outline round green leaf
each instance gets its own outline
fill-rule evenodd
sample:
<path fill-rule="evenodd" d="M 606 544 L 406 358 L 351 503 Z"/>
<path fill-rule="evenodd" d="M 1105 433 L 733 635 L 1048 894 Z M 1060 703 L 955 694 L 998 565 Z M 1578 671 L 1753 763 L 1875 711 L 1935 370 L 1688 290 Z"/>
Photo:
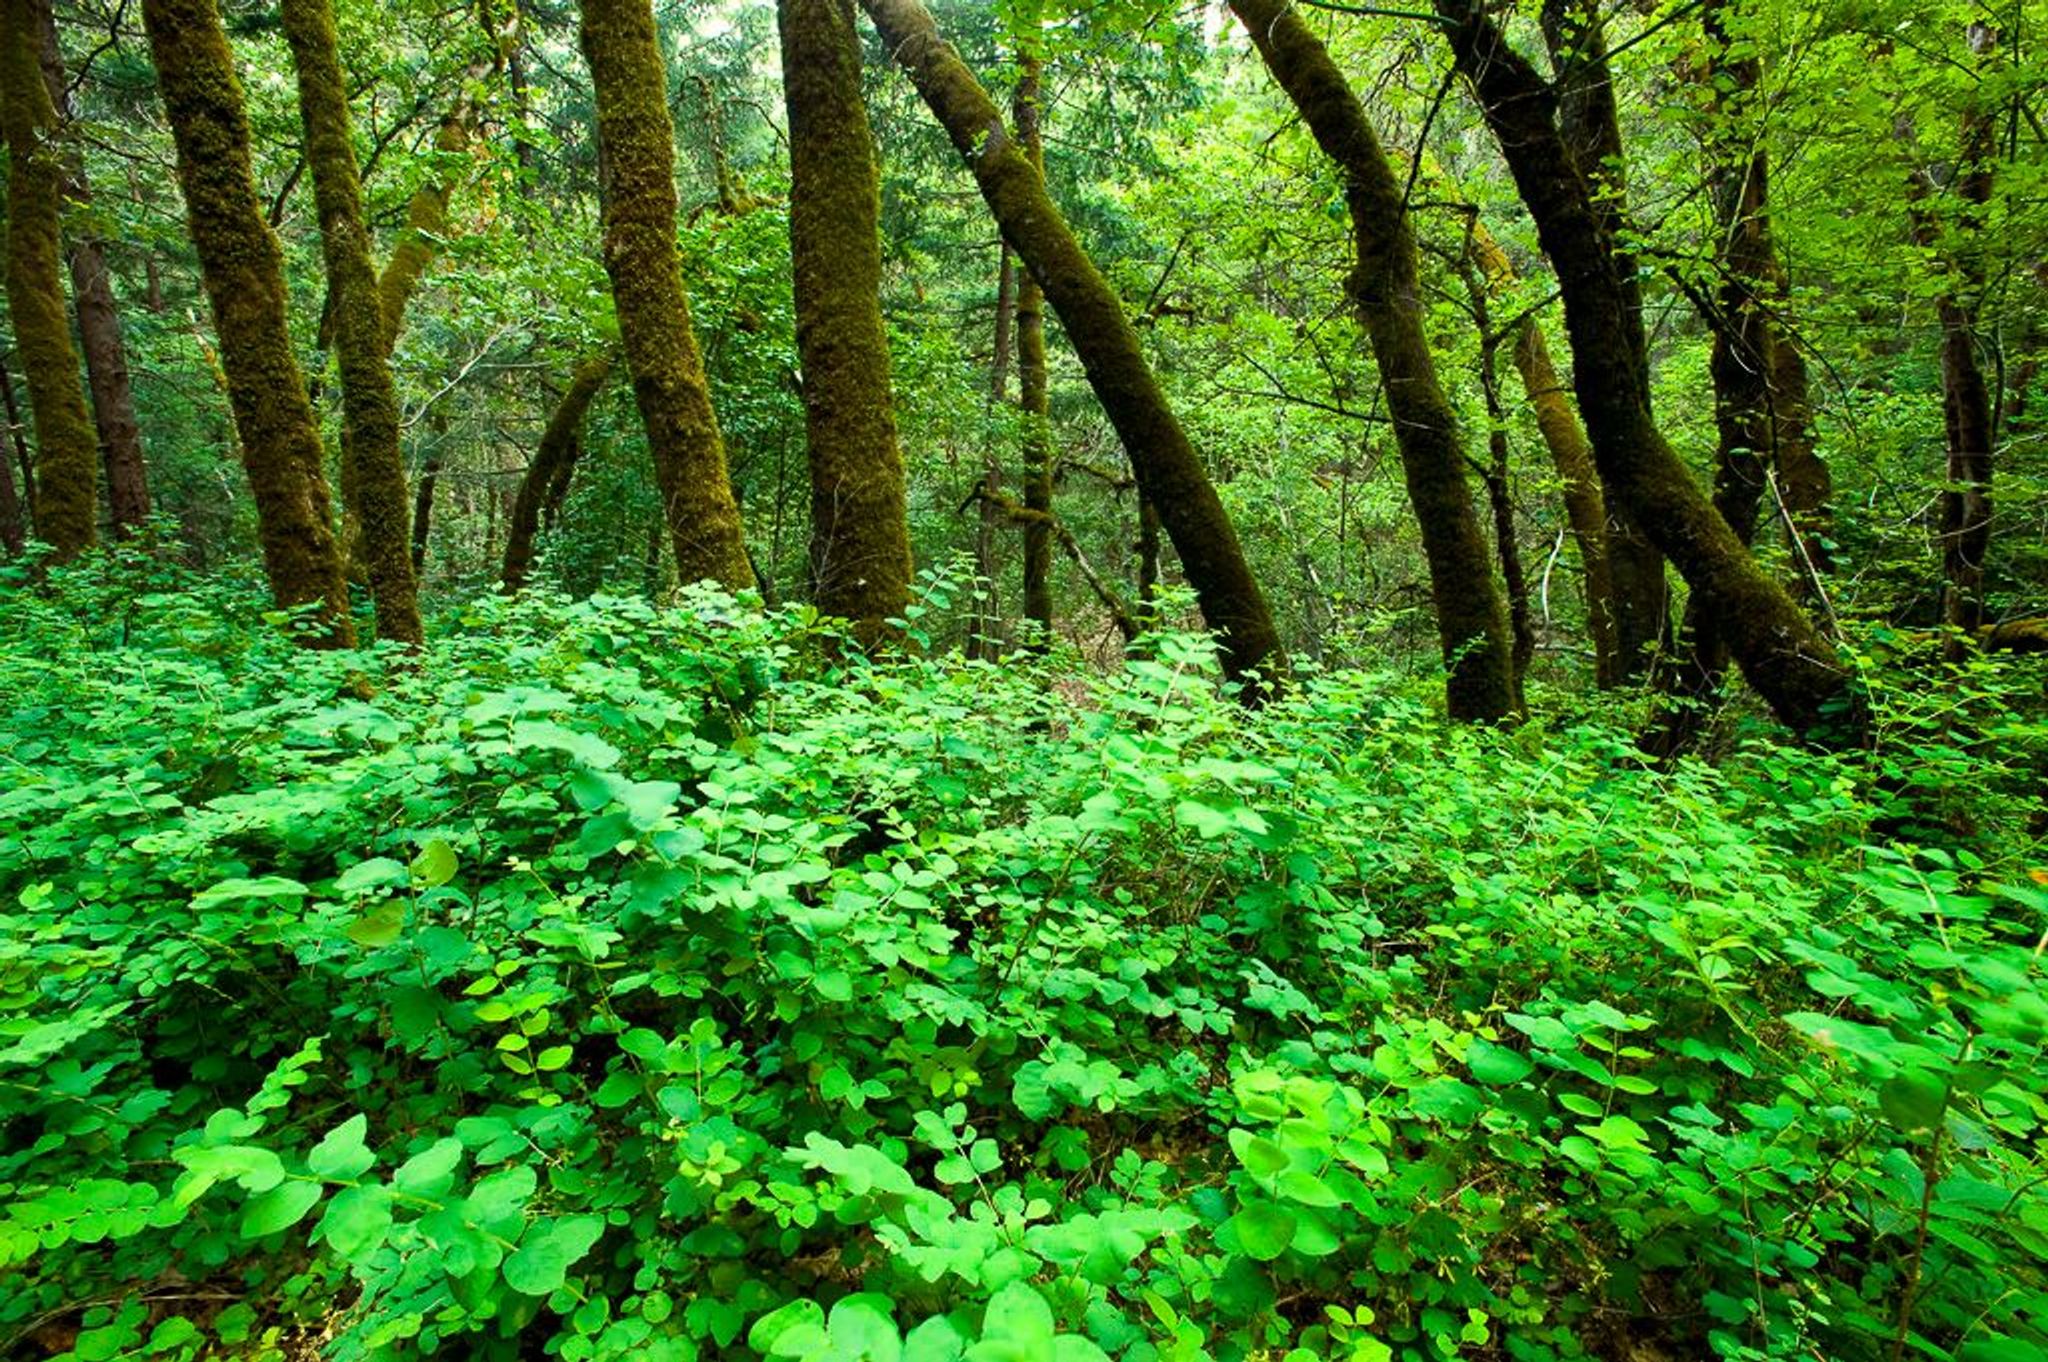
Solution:
<path fill-rule="evenodd" d="M 1244 1253 L 1256 1261 L 1270 1261 L 1279 1257 L 1292 1243 L 1298 1224 L 1293 1213 L 1285 1208 L 1269 1202 L 1250 1202 L 1227 1222 Z"/>

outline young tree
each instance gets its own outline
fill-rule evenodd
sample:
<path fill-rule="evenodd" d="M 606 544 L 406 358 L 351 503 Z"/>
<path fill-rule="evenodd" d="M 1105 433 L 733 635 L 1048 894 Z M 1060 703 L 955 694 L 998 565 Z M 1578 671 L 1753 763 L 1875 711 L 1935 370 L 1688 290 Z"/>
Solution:
<path fill-rule="evenodd" d="M 1023 505 L 1030 514 L 1022 522 L 1022 604 L 1024 618 L 1038 627 L 1037 647 L 1050 645 L 1054 626 L 1052 583 L 1053 513 L 1053 452 L 1049 414 L 1049 376 L 1044 327 L 1044 291 L 1029 268 L 1017 283 L 1015 319 L 1020 411 L 1023 417 Z M 1044 173 L 1041 6 L 1035 1 L 1022 7 L 1017 23 L 1019 76 L 1011 104 L 1015 134 L 1025 156 L 1042 181 Z"/>
<path fill-rule="evenodd" d="M 580 434 L 585 414 L 611 374 L 614 358 L 609 350 L 577 365 L 569 384 L 546 424 L 536 455 L 520 481 L 509 517 L 501 580 L 504 591 L 516 592 L 526 584 L 533 565 L 534 540 L 544 512 L 559 483 L 564 490 L 580 451 Z"/>
<path fill-rule="evenodd" d="M 1508 620 L 1466 478 L 1466 453 L 1455 414 L 1438 378 L 1428 339 L 1415 240 L 1404 200 L 1404 191 L 1357 97 L 1319 39 L 1286 0 L 1229 0 L 1273 76 L 1302 116 L 1321 149 L 1341 169 L 1352 223 L 1355 263 L 1346 287 L 1373 349 L 1429 571 L 1451 717 L 1471 721 L 1502 721 L 1520 707 Z"/>
<path fill-rule="evenodd" d="M 1055 307 L 1106 414 L 1122 440 L 1143 495 L 1153 502 L 1210 626 L 1221 636 L 1223 666 L 1233 678 L 1256 672 L 1271 678 L 1285 663 L 1270 611 L 1215 488 L 1149 367 L 1120 300 L 1076 240 L 1028 155 L 1005 127 L 998 109 L 916 0 L 861 0 L 864 8 L 971 170 L 1000 230 Z"/>
<path fill-rule="evenodd" d="M 710 578 L 734 590 L 755 585 L 726 465 L 725 452 L 692 326 L 677 251 L 673 132 L 667 101 L 667 82 L 649 0 L 582 0 L 581 44 L 593 76 L 602 159 L 601 194 L 605 265 L 611 280 L 626 359 L 649 446 L 679 576 L 686 583 Z"/>
<path fill-rule="evenodd" d="M 74 557 L 96 543 L 96 445 L 80 377 L 60 271 L 63 166 L 55 141 L 59 123 L 41 72 L 38 32 L 30 0 L 5 0 L 0 13 L 0 109 L 9 156 L 6 237 L 6 286 L 17 351 L 35 427 L 38 451 L 34 520 L 37 535 L 51 545 L 60 561 Z"/>
<path fill-rule="evenodd" d="M 791 158 L 790 237 L 810 476 L 812 517 L 810 560 L 814 602 L 822 611 L 854 621 L 857 638 L 872 647 L 908 606 L 912 563 L 908 534 L 905 479 L 892 406 L 888 349 L 880 309 L 879 194 L 873 143 L 860 88 L 860 47 L 851 0 L 780 0 L 777 7 Z"/>
<path fill-rule="evenodd" d="M 342 566 L 327 517 L 322 445 L 303 377 L 290 343 L 280 248 L 264 218 L 252 178 L 248 129 L 240 82 L 214 0 L 147 0 L 142 10 L 165 111 L 176 144 L 181 188 L 220 344 L 220 359 L 258 517 L 258 531 L 273 597 L 281 606 L 317 605 L 317 626 L 307 638 L 316 645 L 345 646 L 353 640 Z"/>
<path fill-rule="evenodd" d="M 384 341 L 385 328 L 362 210 L 360 185 L 350 132 L 350 118 L 329 0 L 283 0 L 281 18 L 296 70 L 307 159 L 311 168 L 328 282 L 333 295 L 343 403 L 342 450 L 344 495 L 362 540 L 379 637 L 417 646 L 424 638 L 411 555 L 408 492 L 400 440 L 399 408 Z"/>

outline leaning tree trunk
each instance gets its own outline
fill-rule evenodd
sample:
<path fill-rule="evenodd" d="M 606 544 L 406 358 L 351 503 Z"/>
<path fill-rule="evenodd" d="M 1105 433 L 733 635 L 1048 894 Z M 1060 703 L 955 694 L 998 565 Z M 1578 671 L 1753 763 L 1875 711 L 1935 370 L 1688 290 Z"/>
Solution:
<path fill-rule="evenodd" d="M 1272 679 L 1285 664 L 1271 615 L 1222 502 L 1149 367 L 1120 300 L 1078 243 L 1029 158 L 1005 128 L 997 108 L 916 0 L 862 0 L 863 6 L 972 171 L 1002 233 L 1044 290 L 1129 456 L 1142 494 L 1154 503 L 1210 626 L 1220 634 L 1223 666 L 1232 678 L 1257 673 Z"/>
<path fill-rule="evenodd" d="M 318 626 L 308 637 L 316 645 L 345 646 L 353 640 L 342 566 L 325 512 L 323 452 L 315 416 L 289 337 L 281 254 L 254 189 L 242 92 L 214 0 L 145 0 L 143 14 L 169 126 L 176 142 L 181 188 L 219 338 L 221 363 L 258 517 L 258 531 L 273 597 L 283 606 L 316 605 Z"/>
<path fill-rule="evenodd" d="M 1500 721 L 1519 709 L 1510 627 L 1466 476 L 1466 454 L 1454 410 L 1438 379 L 1426 332 L 1417 253 L 1402 186 L 1355 94 L 1319 39 L 1286 0 L 1229 0 L 1271 72 L 1344 177 L 1356 258 L 1346 287 L 1373 349 L 1412 507 L 1420 529 L 1444 663 L 1449 714 L 1457 720 Z M 1502 545 L 1504 555 L 1514 552 L 1511 536 Z"/>
<path fill-rule="evenodd" d="M 411 555 L 408 492 L 400 440 L 399 407 L 384 344 L 385 333 L 369 239 L 363 219 L 360 184 L 350 134 L 350 118 L 329 0 L 283 0 L 281 14 L 297 75 L 307 159 L 311 166 L 326 269 L 335 306 L 336 340 L 343 389 L 342 484 L 367 565 L 378 637 L 418 646 L 424 638 Z"/>
<path fill-rule="evenodd" d="M 1029 514 L 1022 522 L 1022 607 L 1024 619 L 1037 628 L 1032 647 L 1049 648 L 1054 632 L 1054 606 L 1052 590 L 1053 510 L 1053 451 L 1049 415 L 1049 376 L 1044 329 L 1044 291 L 1029 270 L 1018 283 L 1015 317 L 1019 380 L 1019 406 L 1023 421 L 1023 503 Z M 1040 11 L 1031 4 L 1020 17 L 1019 77 L 1012 100 L 1013 124 L 1024 155 L 1042 180 L 1044 171 Z"/>
<path fill-rule="evenodd" d="M 791 158 L 790 230 L 797 328 L 811 485 L 810 564 L 815 604 L 827 614 L 850 619 L 863 646 L 879 643 L 908 606 L 912 564 L 907 522 L 905 479 L 891 397 L 888 349 L 880 309 L 879 193 L 873 142 L 861 93 L 861 53 L 851 0 L 780 0 L 777 6 Z"/>
<path fill-rule="evenodd" d="M 107 484 L 110 525 L 117 537 L 135 532 L 147 521 L 151 507 L 146 467 L 120 320 L 102 242 L 89 231 L 76 231 L 69 238 L 67 256 L 93 412 Z M 46 87 L 61 124 L 69 125 L 74 118 L 52 5 L 46 0 L 31 0 L 36 12 L 41 63 Z M 63 191 L 68 202 L 81 208 L 89 207 L 92 199 L 81 156 L 70 154 L 64 160 Z"/>
<path fill-rule="evenodd" d="M 1579 171 L 1558 131 L 1556 94 L 1473 0 L 1434 0 L 1459 68 L 1472 85 L 1560 281 L 1574 356 L 1575 386 L 1604 486 L 1680 570 L 1692 590 L 1715 604 L 1733 654 L 1751 683 L 1787 725 L 1812 736 L 1859 736 L 1866 721 L 1851 677 L 1831 647 L 1782 586 L 1759 564 L 1697 485 L 1654 422 L 1639 366 L 1614 360 L 1643 353 L 1641 323 L 1619 270 L 1613 239 L 1596 211 L 1591 185 Z"/>
<path fill-rule="evenodd" d="M 97 539 L 96 446 L 74 348 L 62 282 L 60 210 L 63 170 L 55 139 L 59 124 L 41 73 L 37 30 L 29 0 L 5 0 L 0 16 L 0 109 L 9 155 L 6 237 L 6 287 L 16 345 L 39 447 L 34 516 L 37 535 L 52 546 L 60 562 L 91 548 Z"/>
<path fill-rule="evenodd" d="M 546 424 L 535 458 L 520 481 L 509 517 L 501 583 L 507 593 L 522 589 L 532 569 L 534 542 L 544 508 L 558 482 L 564 485 L 580 453 L 580 433 L 585 414 L 612 371 L 613 357 L 609 351 L 578 364 L 567 389 Z"/>
<path fill-rule="evenodd" d="M 605 265 L 610 275 L 626 360 L 647 438 L 680 581 L 711 579 L 733 590 L 755 585 L 722 442 L 691 322 L 676 245 L 677 196 L 674 179 L 673 131 L 666 100 L 666 77 L 649 0 L 583 0 L 580 40 L 593 76 L 602 159 L 601 194 Z"/>

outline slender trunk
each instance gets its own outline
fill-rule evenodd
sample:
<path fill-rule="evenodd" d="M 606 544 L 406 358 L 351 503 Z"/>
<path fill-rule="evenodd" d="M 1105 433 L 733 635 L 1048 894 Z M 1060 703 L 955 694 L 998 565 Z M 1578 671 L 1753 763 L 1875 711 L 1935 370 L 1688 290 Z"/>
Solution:
<path fill-rule="evenodd" d="M 1138 563 L 1137 580 L 1137 596 L 1141 616 L 1149 620 L 1156 611 L 1161 565 L 1161 525 L 1158 512 L 1151 502 L 1141 496 L 1139 500 L 1139 512 L 1137 548 Z"/>
<path fill-rule="evenodd" d="M 27 538 L 22 499 L 16 484 L 14 461 L 0 451 L 0 547 L 10 556 L 21 554 Z M 4 365 L 0 365 L 0 383 L 7 383 L 9 441 L 19 440 L 18 428 L 13 424 L 11 382 L 6 380 Z"/>
<path fill-rule="evenodd" d="M 996 656 L 1000 606 L 996 572 L 996 550 L 999 519 L 998 504 L 1002 494 L 1001 464 L 990 449 L 983 449 L 984 469 L 975 498 L 977 509 L 975 552 L 976 583 L 972 633 L 965 648 L 968 659 L 992 659 Z M 989 402 L 992 411 L 1006 401 L 1017 278 L 1014 260 L 1006 244 L 999 248 L 999 264 Z"/>
<path fill-rule="evenodd" d="M 64 171 L 57 141 L 58 120 L 43 79 L 32 0 L 5 0 L 0 27 L 0 109 L 9 155 L 6 234 L 6 289 L 18 354 L 37 437 L 38 459 L 34 520 L 38 536 L 51 545 L 59 562 L 75 557 L 96 543 L 96 446 L 72 338 L 61 274 L 60 209 Z"/>
<path fill-rule="evenodd" d="M 1595 210 L 1593 189 L 1574 163 L 1559 132 L 1556 95 L 1525 58 L 1508 44 L 1491 18 L 1471 0 L 1434 0 L 1460 69 L 1473 87 L 1561 284 L 1580 407 L 1606 491 L 1679 569 L 1693 591 L 1715 604 L 1734 655 L 1751 683 L 1790 727 L 1813 736 L 1858 737 L 1866 721 L 1850 675 L 1790 594 L 1763 569 L 1692 479 L 1652 418 L 1641 369 L 1613 358 L 1644 353 L 1640 319 L 1618 267 L 1614 241 Z"/>
<path fill-rule="evenodd" d="M 592 73 L 602 157 L 601 194 L 605 265 L 610 275 L 626 360 L 647 439 L 680 579 L 687 584 L 708 578 L 736 591 L 754 584 L 721 438 L 691 322 L 677 250 L 673 131 L 666 100 L 666 76 L 649 0 L 583 0 L 581 42 Z"/>
<path fill-rule="evenodd" d="M 1005 128 L 998 110 L 916 0 L 862 0 L 863 6 L 972 171 L 1006 239 L 1047 294 L 1129 456 L 1142 493 L 1155 503 L 1210 626 L 1221 635 L 1221 660 L 1229 676 L 1276 678 L 1285 665 L 1273 619 L 1221 501 L 1150 369 L 1120 300 L 1079 245 L 1032 163 Z M 1261 689 L 1252 687 L 1246 697 L 1257 700 Z"/>
<path fill-rule="evenodd" d="M 565 484 L 581 451 L 580 432 L 585 414 L 611 372 L 613 357 L 608 352 L 579 363 L 565 392 L 546 425 L 535 457 L 518 485 L 509 520 L 501 583 L 506 592 L 515 592 L 525 585 L 532 569 L 534 540 L 544 506 L 555 484 Z"/>
<path fill-rule="evenodd" d="M 1403 187 L 1352 89 L 1306 21 L 1284 0 L 1229 0 L 1274 77 L 1301 114 L 1322 150 L 1344 174 L 1356 259 L 1346 287 L 1372 346 L 1404 471 L 1409 500 L 1420 528 L 1447 679 L 1448 710 L 1453 719 L 1498 722 L 1520 709 L 1510 629 L 1466 477 L 1466 456 L 1455 413 L 1438 377 L 1427 338 L 1417 255 Z M 1511 534 L 1502 551 L 1512 552 Z"/>
<path fill-rule="evenodd" d="M 13 385 L 11 373 L 6 363 L 7 356 L 0 356 L 0 401 L 4 401 L 4 409 L 9 439 L 21 477 L 19 518 L 24 531 L 33 538 L 32 518 L 35 501 L 35 469 L 24 423 Z"/>
<path fill-rule="evenodd" d="M 1036 514 L 1025 518 L 1022 527 L 1022 607 L 1024 619 L 1035 627 L 1030 643 L 1036 648 L 1049 647 L 1054 633 L 1054 606 L 1052 593 L 1053 507 L 1053 458 L 1049 411 L 1048 372 L 1043 320 L 1045 293 L 1029 271 L 1018 283 L 1015 319 L 1023 435 L 1022 486 L 1025 509 Z M 1020 74 L 1013 95 L 1013 126 L 1025 157 L 1042 181 L 1044 172 L 1040 13 L 1036 5 L 1026 7 L 1019 57 Z"/>
<path fill-rule="evenodd" d="M 1481 293 L 1479 323 L 1482 334 L 1480 377 L 1489 422 L 1488 459 L 1484 478 L 1505 592 L 1512 645 L 1512 672 L 1516 708 L 1524 709 L 1523 680 L 1535 651 L 1535 636 L 1527 578 L 1516 533 L 1510 469 L 1510 449 L 1498 371 L 1498 348 L 1502 338 L 1492 332 Z"/>
<path fill-rule="evenodd" d="M 150 515 L 150 499 L 144 453 L 131 384 L 123 334 L 103 245 L 95 235 L 81 231 L 70 235 L 67 257 L 94 418 L 107 485 L 111 529 L 119 537 L 138 531 Z M 30 0 L 38 22 L 41 63 L 46 86 L 61 125 L 69 125 L 74 118 L 52 5 L 47 0 Z M 91 195 L 82 158 L 73 152 L 64 156 L 63 191 L 68 203 L 83 210 L 91 205 Z"/>
<path fill-rule="evenodd" d="M 880 310 L 879 194 L 873 142 L 861 94 L 861 50 L 851 0 L 780 0 L 777 7 L 791 156 L 790 229 L 798 344 L 811 478 L 811 569 L 820 610 L 851 620 L 864 647 L 881 642 L 909 604 L 912 562 L 908 531 L 905 480 L 891 396 L 888 348 Z"/>
<path fill-rule="evenodd" d="M 384 345 L 384 329 L 350 132 L 347 99 L 329 0 L 283 0 L 281 16 L 296 70 L 307 158 L 311 165 L 325 265 L 336 312 L 336 345 L 341 369 L 343 485 L 347 509 L 358 530 L 374 605 L 377 636 L 415 646 L 424 638 L 411 555 L 408 499 L 395 388 Z"/>
<path fill-rule="evenodd" d="M 443 466 L 441 441 L 445 434 L 445 419 L 435 415 L 430 426 L 430 446 L 422 461 L 415 488 L 413 511 L 411 519 L 412 536 L 411 557 L 416 581 L 424 582 L 426 577 L 426 561 L 439 475 Z"/>

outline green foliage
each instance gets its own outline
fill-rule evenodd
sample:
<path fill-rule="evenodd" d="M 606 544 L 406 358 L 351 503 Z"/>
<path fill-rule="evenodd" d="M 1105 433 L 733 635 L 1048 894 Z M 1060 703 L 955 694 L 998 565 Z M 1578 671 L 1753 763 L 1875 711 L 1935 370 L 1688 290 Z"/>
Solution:
<path fill-rule="evenodd" d="M 805 610 L 763 615 L 708 594 L 668 612 L 628 599 L 473 601 L 416 661 L 291 650 L 232 586 L 117 589 L 81 570 L 0 600 L 0 1270 L 0 1354 L 116 1357 L 746 1358 L 1004 1362 L 1625 1357 L 1627 1344 L 1724 1359 L 1886 1358 L 1904 1320 L 1906 1357 L 2025 1360 L 2048 1345 L 2048 1167 L 2043 1167 L 2046 888 L 2024 859 L 1864 845 L 1894 788 L 1884 769 L 1746 746 L 1721 769 L 1646 770 L 1607 727 L 1447 732 L 1386 677 L 1330 672 L 1252 717 L 1218 695 L 1206 644 L 1161 634 L 1111 676 L 1040 661 L 840 660 Z"/>

